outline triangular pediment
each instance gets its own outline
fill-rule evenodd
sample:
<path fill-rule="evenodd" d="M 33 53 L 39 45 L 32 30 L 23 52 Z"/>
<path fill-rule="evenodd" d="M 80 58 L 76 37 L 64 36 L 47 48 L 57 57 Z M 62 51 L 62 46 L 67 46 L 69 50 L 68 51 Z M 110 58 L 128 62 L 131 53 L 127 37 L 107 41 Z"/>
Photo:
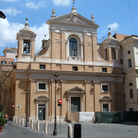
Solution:
<path fill-rule="evenodd" d="M 66 91 L 68 93 L 83 93 L 87 92 L 83 89 L 77 86 L 74 87 Z"/>
<path fill-rule="evenodd" d="M 65 15 L 57 17 L 56 17 L 53 19 L 48 20 L 47 23 L 48 25 L 49 23 L 49 25 L 53 23 L 70 25 L 77 25 L 75 26 L 79 25 L 84 26 L 88 26 L 92 28 L 98 28 L 99 26 L 93 22 L 84 17 L 77 13 L 70 13 Z"/>

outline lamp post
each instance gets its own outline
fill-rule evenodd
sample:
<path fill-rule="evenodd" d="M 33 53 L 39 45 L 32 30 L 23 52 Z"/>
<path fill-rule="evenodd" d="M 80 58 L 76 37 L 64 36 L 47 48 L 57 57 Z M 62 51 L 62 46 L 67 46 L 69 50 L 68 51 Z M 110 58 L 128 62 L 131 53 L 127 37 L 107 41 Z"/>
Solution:
<path fill-rule="evenodd" d="M 29 90 L 30 92 L 29 87 L 26 92 L 26 128 L 28 125 L 28 98 L 29 92 Z"/>
<path fill-rule="evenodd" d="M 57 124 L 56 111 L 56 85 L 59 74 L 58 76 L 57 71 L 54 75 L 55 85 L 55 115 L 54 128 L 53 135 L 56 136 L 57 134 Z"/>

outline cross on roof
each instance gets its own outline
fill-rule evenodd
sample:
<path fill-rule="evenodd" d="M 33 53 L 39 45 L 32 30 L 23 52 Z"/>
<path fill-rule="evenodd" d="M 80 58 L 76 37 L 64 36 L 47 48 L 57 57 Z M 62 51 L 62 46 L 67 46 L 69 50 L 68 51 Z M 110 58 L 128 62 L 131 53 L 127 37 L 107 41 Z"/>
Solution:
<path fill-rule="evenodd" d="M 75 0 L 73 0 L 73 7 L 75 3 Z"/>

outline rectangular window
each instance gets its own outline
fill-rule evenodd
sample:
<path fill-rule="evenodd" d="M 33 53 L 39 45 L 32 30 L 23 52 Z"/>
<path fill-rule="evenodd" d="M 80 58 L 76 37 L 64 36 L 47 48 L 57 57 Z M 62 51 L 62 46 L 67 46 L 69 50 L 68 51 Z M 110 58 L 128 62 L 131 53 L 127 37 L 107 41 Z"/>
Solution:
<path fill-rule="evenodd" d="M 129 108 L 129 111 L 133 111 L 133 108 Z"/>
<path fill-rule="evenodd" d="M 131 59 L 128 59 L 128 68 L 131 68 L 132 67 L 131 63 Z"/>
<path fill-rule="evenodd" d="M 116 60 L 116 49 L 114 48 L 111 49 L 112 53 L 112 60 Z"/>
<path fill-rule="evenodd" d="M 39 83 L 39 89 L 41 90 L 45 90 L 46 88 L 46 84 L 44 83 Z"/>
<path fill-rule="evenodd" d="M 72 67 L 73 72 L 74 71 L 78 71 L 78 67 Z"/>
<path fill-rule="evenodd" d="M 29 54 L 30 52 L 30 41 L 28 40 L 24 40 L 23 49 L 23 53 L 25 54 Z"/>
<path fill-rule="evenodd" d="M 103 112 L 108 112 L 109 111 L 108 106 L 108 104 L 103 104 Z"/>
<path fill-rule="evenodd" d="M 102 87 L 102 92 L 108 92 L 109 91 L 108 86 L 107 84 L 103 84 Z"/>
<path fill-rule="evenodd" d="M 1 64 L 6 64 L 6 61 L 1 61 Z"/>
<path fill-rule="evenodd" d="M 46 69 L 46 66 L 44 65 L 40 65 L 40 69 Z"/>
<path fill-rule="evenodd" d="M 129 89 L 129 94 L 130 98 L 133 98 L 133 89 Z"/>
<path fill-rule="evenodd" d="M 129 49 L 128 54 L 130 54 L 131 53 Z"/>
<path fill-rule="evenodd" d="M 107 68 L 102 68 L 102 72 L 107 72 Z"/>
<path fill-rule="evenodd" d="M 48 82 L 46 81 L 42 82 L 37 82 L 37 91 L 48 91 Z"/>

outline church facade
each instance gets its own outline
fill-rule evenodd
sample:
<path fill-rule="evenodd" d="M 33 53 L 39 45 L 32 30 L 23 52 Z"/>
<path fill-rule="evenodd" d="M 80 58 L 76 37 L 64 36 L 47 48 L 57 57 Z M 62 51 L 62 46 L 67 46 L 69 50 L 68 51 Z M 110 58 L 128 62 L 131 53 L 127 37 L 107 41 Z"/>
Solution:
<path fill-rule="evenodd" d="M 35 56 L 35 39 L 36 35 L 29 27 L 28 21 L 26 21 L 24 28 L 20 30 L 17 34 L 18 47 L 17 54 L 17 61 L 13 69 L 3 81 L 1 92 L 2 101 L 5 106 L 4 110 L 8 112 L 10 117 L 16 116 L 20 118 L 26 118 L 26 114 L 28 114 L 29 119 L 38 120 L 53 120 L 55 113 L 55 95 L 56 97 L 56 101 L 57 117 L 61 116 L 57 100 L 62 98 L 63 102 L 61 108 L 61 115 L 63 120 L 72 120 L 76 112 L 88 112 L 111 111 L 122 111 L 126 110 L 125 99 L 125 84 L 126 74 L 122 65 L 122 48 L 117 38 L 112 37 L 110 31 L 107 38 L 98 47 L 97 40 L 97 29 L 99 26 L 95 23 L 93 15 L 91 20 L 89 20 L 77 13 L 76 8 L 72 7 L 71 13 L 62 16 L 56 17 L 54 9 L 52 12 L 52 19 L 46 21 L 49 26 L 49 40 L 43 39 L 42 42 L 42 50 Z M 128 109 L 132 107 L 128 107 Z"/>

